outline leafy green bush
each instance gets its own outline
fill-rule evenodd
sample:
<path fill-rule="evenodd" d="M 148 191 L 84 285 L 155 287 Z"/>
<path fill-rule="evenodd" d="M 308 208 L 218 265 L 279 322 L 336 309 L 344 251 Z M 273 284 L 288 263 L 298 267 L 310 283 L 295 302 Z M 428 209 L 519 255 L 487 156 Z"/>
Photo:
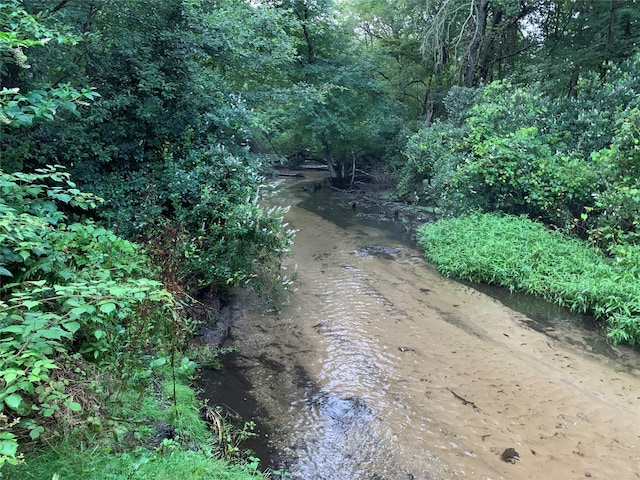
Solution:
<path fill-rule="evenodd" d="M 485 87 L 472 98 L 476 101 L 470 108 L 468 94 L 460 101 L 463 111 L 452 116 L 461 126 L 456 128 L 450 122 L 438 123 L 411 136 L 404 152 L 407 160 L 398 189 L 401 195 L 434 204 L 449 214 L 478 210 L 523 214 L 562 226 L 570 224 L 592 200 L 592 194 L 599 184 L 599 171 L 565 143 L 566 135 L 557 132 L 551 133 L 546 116 L 553 102 L 537 94 L 535 90 L 518 88 L 506 83 L 495 82 Z M 450 102 L 452 108 L 458 104 Z"/>
<path fill-rule="evenodd" d="M 437 122 L 430 128 L 421 130 L 409 138 L 403 153 L 407 159 L 402 169 L 396 191 L 401 197 L 413 202 L 419 202 L 424 201 L 445 208 L 454 209 L 460 207 L 454 203 L 458 198 L 452 199 L 449 186 L 458 166 L 464 159 L 463 155 L 456 146 L 464 134 L 464 129 L 455 127 L 447 122 Z"/>
<path fill-rule="evenodd" d="M 608 323 L 607 336 L 615 343 L 633 344 L 640 342 L 640 251 L 637 247 L 620 247 L 613 259 L 608 258 L 598 249 L 578 240 L 568 238 L 524 217 L 508 216 L 493 214 L 473 214 L 421 226 L 418 231 L 418 241 L 426 256 L 445 275 L 480 283 L 489 283 L 527 292 L 582 313 L 589 313 Z"/>
<path fill-rule="evenodd" d="M 404 198 L 436 204 L 444 213 L 453 214 L 477 210 L 521 214 L 561 227 L 565 227 L 603 247 L 637 241 L 639 188 L 637 180 L 640 174 L 638 159 L 639 117 L 637 96 L 640 91 L 639 77 L 636 72 L 640 57 L 636 56 L 624 64 L 611 69 L 604 85 L 601 78 L 586 77 L 580 86 L 581 94 L 576 98 L 555 98 L 542 94 L 538 86 L 518 87 L 506 82 L 494 82 L 472 92 L 462 89 L 452 89 L 447 99 L 450 122 L 437 123 L 412 135 L 404 151 L 407 160 L 397 190 Z"/>
<path fill-rule="evenodd" d="M 99 201 L 98 197 L 80 192 L 64 173 L 51 166 L 31 174 L 0 172 L 0 280 L 0 360 L 0 463 L 16 462 L 18 436 L 25 434 L 36 440 L 54 420 L 60 420 L 61 415 L 82 411 L 83 405 L 71 394 L 83 390 L 74 379 L 82 376 L 87 361 L 108 369 L 125 383 L 143 360 L 143 352 L 172 342 L 169 338 L 177 333 L 173 327 L 181 321 L 172 296 L 157 282 L 144 277 L 152 274 L 140 249 L 109 231 L 90 222 L 67 222 L 72 214 L 65 214 L 64 209 L 87 210 Z"/>
<path fill-rule="evenodd" d="M 534 89 L 517 88 L 507 83 L 496 82 L 485 87 L 477 102 L 471 109 L 467 122 L 468 133 L 464 139 L 464 150 L 469 153 L 466 162 L 461 165 L 452 181 L 452 188 L 484 211 L 500 211 L 516 214 L 526 213 L 533 218 L 541 218 L 546 222 L 563 226 L 571 222 L 581 211 L 584 205 L 590 203 L 594 185 L 598 184 L 598 171 L 565 143 L 566 132 L 551 132 L 547 115 L 554 102 L 536 93 Z"/>
<path fill-rule="evenodd" d="M 100 6 L 63 1 L 52 10 L 16 0 L 0 2 L 0 84 L 9 86 L 0 90 L 0 362 L 0 469 L 19 462 L 25 443 L 37 446 L 75 440 L 83 449 L 86 442 L 104 453 L 128 435 L 141 441 L 149 426 L 129 430 L 114 414 L 124 405 L 137 406 L 166 378 L 171 378 L 174 404 L 156 403 L 182 437 L 206 437 L 195 401 L 182 401 L 187 387 L 176 387 L 176 378 L 194 371 L 195 363 L 177 355 L 193 325 L 159 280 L 160 273 L 193 287 L 218 283 L 237 283 L 274 268 L 292 240 L 277 211 L 265 212 L 256 206 L 259 182 L 254 163 L 221 149 L 194 148 L 219 141 L 233 145 L 246 136 L 248 108 L 241 95 L 229 92 L 229 74 L 246 63 L 246 52 L 256 53 L 256 36 L 250 32 L 240 38 L 228 15 L 205 2 L 104 2 Z M 146 474 L 146 479 L 171 470 L 169 456 L 183 459 L 180 474 L 227 478 L 226 466 L 206 469 L 210 455 L 191 456 L 189 442 L 166 438 L 158 452 L 114 459 L 135 464 L 116 471 L 115 476 L 133 476 L 148 459 L 164 463 L 163 468 Z M 243 9 L 233 14 L 246 19 L 242 12 L 255 14 L 254 21 L 264 32 L 261 50 L 274 53 L 272 27 L 281 14 L 230 1 Z M 64 77 L 98 84 L 103 98 L 83 122 L 66 122 L 60 111 L 77 114 L 80 106 L 100 96 L 91 89 L 73 88 L 71 83 L 57 83 Z M 92 221 L 98 214 L 87 211 L 103 202 L 94 194 L 83 193 L 89 177 L 96 187 L 94 193 L 110 193 L 111 224 L 118 232 Z M 219 56 L 219 35 L 204 35 L 216 21 L 232 29 L 226 61 Z M 149 255 L 119 234 L 152 242 L 154 259 L 169 259 L 160 269 L 149 267 Z M 53 158 L 84 174 L 85 184 L 80 190 L 60 168 L 46 166 Z M 81 29 L 83 42 L 75 49 L 52 44 L 75 44 L 81 37 L 64 33 Z M 175 162 L 162 146 L 170 143 L 181 159 Z M 247 78 L 238 73 L 235 80 L 245 91 Z M 193 458 L 198 464 L 195 471 L 183 468 Z M 186 426 L 198 422 L 199 433 Z M 25 469 L 18 469 L 16 478 L 24 478 Z M 264 78 L 255 70 L 250 70 L 261 82 Z M 85 478 L 81 463 L 77 478 Z M 29 13 L 24 5 L 42 12 Z M 286 56 L 288 42 L 279 52 Z"/>
<path fill-rule="evenodd" d="M 101 211 L 107 222 L 125 236 L 147 244 L 156 263 L 164 269 L 164 281 L 192 292 L 204 287 L 214 286 L 226 288 L 250 280 L 260 289 L 274 275 L 292 243 L 293 231 L 287 229 L 282 220 L 284 209 L 261 209 L 259 203 L 259 193 L 263 181 L 258 172 L 260 165 L 255 157 L 233 153 L 221 146 L 190 150 L 185 158 L 175 158 L 166 151 L 164 164 L 151 170 L 112 174 L 90 188 L 108 199 Z"/>
<path fill-rule="evenodd" d="M 616 131 L 610 146 L 592 154 L 594 163 L 600 166 L 606 186 L 602 190 L 594 195 L 594 205 L 586 208 L 582 219 L 588 220 L 590 225 L 589 236 L 596 244 L 606 247 L 623 243 L 640 243 L 640 182 L 640 109 L 635 105 L 622 112 L 616 126 Z"/>

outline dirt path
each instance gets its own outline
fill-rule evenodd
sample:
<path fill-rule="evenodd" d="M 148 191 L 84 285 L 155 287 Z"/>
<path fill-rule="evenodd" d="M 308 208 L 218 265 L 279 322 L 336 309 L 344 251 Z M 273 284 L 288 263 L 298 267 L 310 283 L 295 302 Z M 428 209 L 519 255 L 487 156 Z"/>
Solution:
<path fill-rule="evenodd" d="M 288 307 L 278 316 L 263 316 L 249 303 L 241 315 L 235 334 L 240 360 L 271 429 L 270 439 L 282 455 L 293 479 L 493 479 L 640 479 L 640 366 L 633 354 L 625 353 L 627 365 L 590 351 L 586 339 L 576 338 L 569 344 L 529 328 L 527 318 L 478 291 L 439 276 L 422 258 L 421 253 L 389 238 L 382 230 L 356 222 L 339 226 L 306 209 L 294 207 L 287 217 L 293 228 L 300 229 L 288 269 L 298 273 L 299 287 Z M 503 461 L 500 454 L 510 446 L 517 450 L 521 459 L 514 464 Z M 296 203 L 300 185 L 292 182 L 289 196 L 278 201 Z M 317 209 L 329 208 L 327 201 L 319 200 Z M 349 215 L 348 207 L 339 215 Z"/>

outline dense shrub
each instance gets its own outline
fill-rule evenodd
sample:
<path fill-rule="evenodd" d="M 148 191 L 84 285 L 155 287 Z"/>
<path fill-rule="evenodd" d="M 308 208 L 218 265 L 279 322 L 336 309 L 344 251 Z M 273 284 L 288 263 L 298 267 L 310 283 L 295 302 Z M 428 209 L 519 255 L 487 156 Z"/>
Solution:
<path fill-rule="evenodd" d="M 456 144 L 463 135 L 464 129 L 453 127 L 449 122 L 437 122 L 431 128 L 422 130 L 410 137 L 403 152 L 407 159 L 401 171 L 400 180 L 397 186 L 397 193 L 402 197 L 413 202 L 424 202 L 453 210 L 459 207 L 455 202 L 458 198 L 451 199 L 449 186 L 458 166 L 463 160 L 462 153 L 457 149 Z"/>
<path fill-rule="evenodd" d="M 594 193 L 595 202 L 592 207 L 586 207 L 583 217 L 589 227 L 589 236 L 597 244 L 607 248 L 622 243 L 640 244 L 639 220 L 640 216 L 640 111 L 636 106 L 622 112 L 616 126 L 616 131 L 610 146 L 593 153 L 592 158 L 602 172 L 606 185 L 601 191 Z"/>
<path fill-rule="evenodd" d="M 420 131 L 410 138 L 404 152 L 407 159 L 398 187 L 398 193 L 407 199 L 432 203 L 448 214 L 477 210 L 523 214 L 562 226 L 567 225 L 582 212 L 585 205 L 591 205 L 593 191 L 600 183 L 599 172 L 590 161 L 568 147 L 562 134 L 550 133 L 545 121 L 549 102 L 536 93 L 504 83 L 493 83 L 476 95 L 475 105 L 465 108 L 463 126 L 455 128 L 451 122 L 436 123 L 432 127 Z"/>
<path fill-rule="evenodd" d="M 248 280 L 263 284 L 278 269 L 292 242 L 293 232 L 285 228 L 282 221 L 283 209 L 262 210 L 257 201 L 263 181 L 258 172 L 260 165 L 256 157 L 240 153 L 233 154 L 222 145 L 190 150 L 185 158 L 175 158 L 167 150 L 164 163 L 143 171 L 115 172 L 88 186 L 108 199 L 100 211 L 106 222 L 124 236 L 149 244 L 150 253 L 164 269 L 164 280 L 183 287 L 192 292 L 202 287 L 215 286 L 233 286 Z"/>
<path fill-rule="evenodd" d="M 542 93 L 538 86 L 519 87 L 506 82 L 493 82 L 471 93 L 467 89 L 453 88 L 446 100 L 450 121 L 433 124 L 411 136 L 404 151 L 406 160 L 397 189 L 399 195 L 410 201 L 429 203 L 450 215 L 478 210 L 488 212 L 495 211 L 526 216 L 570 230 L 605 248 L 621 243 L 637 242 L 639 188 L 638 146 L 639 130 L 637 95 L 640 91 L 640 81 L 635 69 L 640 61 L 640 56 L 608 71 L 607 81 L 590 76 L 583 77 L 578 97 L 554 98 Z"/>
<path fill-rule="evenodd" d="M 0 466 L 5 462 L 16 463 L 18 439 L 23 435 L 37 440 L 54 423 L 85 408 L 80 399 L 90 383 L 87 372 L 95 368 L 108 372 L 124 385 L 143 369 L 144 352 L 169 348 L 187 331 L 172 296 L 156 281 L 140 248 L 89 221 L 74 221 L 62 210 L 72 208 L 83 210 L 95 205 L 99 198 L 76 189 L 67 174 L 50 167 L 31 174 L 0 172 L 0 390 Z"/>

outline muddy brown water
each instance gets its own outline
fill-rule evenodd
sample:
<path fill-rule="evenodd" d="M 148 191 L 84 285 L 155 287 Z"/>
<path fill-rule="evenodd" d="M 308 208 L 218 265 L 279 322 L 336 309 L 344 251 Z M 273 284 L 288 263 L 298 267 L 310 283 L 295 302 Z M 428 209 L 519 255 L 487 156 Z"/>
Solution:
<path fill-rule="evenodd" d="M 610 348 L 597 332 L 586 328 L 574 315 L 530 298 L 475 288 L 441 277 L 404 235 L 400 224 L 375 212 L 353 210 L 349 196 L 327 191 L 313 192 L 313 185 L 323 173 L 310 173 L 305 178 L 280 180 L 268 203 L 293 206 L 285 219 L 299 232 L 285 273 L 298 275 L 297 287 L 288 305 L 278 315 L 266 314 L 250 294 L 243 294 L 231 340 L 238 350 L 233 359 L 233 373 L 246 390 L 228 400 L 231 407 L 260 422 L 262 440 L 267 444 L 272 468 L 285 468 L 294 480 L 521 479 L 640 479 L 640 363 L 634 350 Z M 512 465 L 500 457 L 506 448 L 515 448 L 521 459 Z"/>

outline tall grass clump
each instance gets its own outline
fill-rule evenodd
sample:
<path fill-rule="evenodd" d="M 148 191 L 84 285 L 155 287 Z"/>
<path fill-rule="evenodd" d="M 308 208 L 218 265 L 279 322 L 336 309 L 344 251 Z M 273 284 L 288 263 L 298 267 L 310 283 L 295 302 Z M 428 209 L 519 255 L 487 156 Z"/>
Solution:
<path fill-rule="evenodd" d="M 605 256 L 602 251 L 580 240 L 568 238 L 524 217 L 494 214 L 472 214 L 421 226 L 418 230 L 418 243 L 424 250 L 427 259 L 434 263 L 443 275 L 480 283 L 486 283 L 526 292 L 571 309 L 576 312 L 590 314 L 607 325 L 607 337 L 614 343 L 626 343 L 632 345 L 640 342 L 640 247 L 619 247 L 612 257 Z"/>

